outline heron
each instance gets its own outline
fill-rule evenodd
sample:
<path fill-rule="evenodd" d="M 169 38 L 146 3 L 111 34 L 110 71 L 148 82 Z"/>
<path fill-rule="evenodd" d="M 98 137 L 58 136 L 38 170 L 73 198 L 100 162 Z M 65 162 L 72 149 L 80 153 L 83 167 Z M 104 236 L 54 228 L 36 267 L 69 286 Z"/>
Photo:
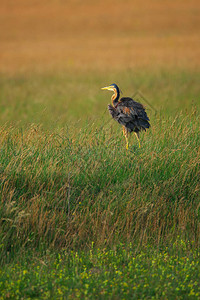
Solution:
<path fill-rule="evenodd" d="M 145 130 L 150 127 L 149 119 L 146 112 L 144 107 L 142 104 L 135 101 L 132 98 L 128 97 L 124 97 L 120 98 L 120 91 L 119 87 L 115 84 L 110 85 L 102 88 L 102 90 L 106 90 L 111 91 L 114 93 L 111 98 L 112 104 L 113 105 L 109 104 L 108 107 L 109 112 L 113 119 L 123 126 L 123 135 L 125 136 L 126 142 L 126 148 L 128 151 L 129 145 L 128 137 L 129 133 L 134 132 L 138 141 L 139 145 L 139 149 L 141 147 L 140 142 L 139 133 L 141 130 Z"/>

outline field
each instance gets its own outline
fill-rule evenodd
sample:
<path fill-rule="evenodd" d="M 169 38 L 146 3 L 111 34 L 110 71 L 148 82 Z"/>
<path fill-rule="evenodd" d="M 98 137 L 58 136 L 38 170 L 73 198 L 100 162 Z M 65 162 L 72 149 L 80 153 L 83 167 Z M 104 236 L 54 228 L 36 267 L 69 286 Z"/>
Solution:
<path fill-rule="evenodd" d="M 90 1 L 33 1 L 20 0 L 18 4 L 11 0 L 3 2 L 0 12 L 1 55 L 0 94 L 0 185 L 1 189 L 0 220 L 0 299 L 200 299 L 200 232 L 199 159 L 200 141 L 199 130 L 200 60 L 200 6 L 198 1 L 168 1 L 164 4 L 157 0 L 151 2 L 127 1 Z M 113 82 L 118 83 L 123 92 L 123 96 L 132 96 L 145 105 L 151 122 L 151 128 L 141 135 L 141 149 L 134 135 L 130 137 L 130 147 L 127 152 L 121 127 L 110 118 L 107 109 L 111 94 L 99 89 Z"/>

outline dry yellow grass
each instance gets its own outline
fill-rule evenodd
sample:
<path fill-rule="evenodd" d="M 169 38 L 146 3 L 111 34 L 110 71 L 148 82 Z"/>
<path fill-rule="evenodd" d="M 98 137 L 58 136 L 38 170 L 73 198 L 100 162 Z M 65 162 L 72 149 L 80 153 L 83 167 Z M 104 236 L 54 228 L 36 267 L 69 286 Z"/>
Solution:
<path fill-rule="evenodd" d="M 199 0 L 186 1 L 180 0 L 173 1 L 169 0 L 163 1 L 154 0 L 150 1 L 128 0 L 124 2 L 123 0 L 93 1 L 89 0 L 83 1 L 76 0 L 72 1 L 56 0 L 47 1 L 29 0 L 31 1 L 21 0 L 17 1 L 11 0 L 2 0 L 0 11 L 0 58 L 1 72 L 10 72 L 76 69 L 121 69 L 145 67 L 152 68 L 167 66 L 196 68 L 200 67 L 200 4 Z"/>

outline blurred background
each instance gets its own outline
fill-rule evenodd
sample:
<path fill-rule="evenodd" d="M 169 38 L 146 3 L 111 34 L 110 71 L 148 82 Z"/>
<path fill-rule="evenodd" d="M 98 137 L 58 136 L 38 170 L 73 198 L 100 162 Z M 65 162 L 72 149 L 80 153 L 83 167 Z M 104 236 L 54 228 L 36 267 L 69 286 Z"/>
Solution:
<path fill-rule="evenodd" d="M 75 68 L 84 70 L 91 69 L 109 69 L 113 70 L 140 67 L 147 67 L 154 68 L 160 66 L 174 66 L 196 68 L 200 66 L 200 0 L 167 0 L 163 1 L 159 0 L 144 1 L 134 0 L 109 0 L 105 1 L 95 0 L 87 0 L 83 1 L 75 0 L 1 0 L 0 17 L 0 60 L 1 72 L 12 72 L 54 70 L 63 70 Z"/>
<path fill-rule="evenodd" d="M 159 110 L 165 110 L 165 114 L 175 114 L 182 109 L 192 109 L 191 103 L 197 103 L 200 92 L 199 84 L 200 74 L 200 0 L 153 0 L 149 1 L 129 0 L 84 0 L 1 0 L 0 13 L 0 109 L 1 113 L 0 124 L 21 122 L 20 125 L 36 123 L 48 128 L 62 127 L 72 122 L 77 122 L 89 119 L 95 120 L 104 114 L 108 120 L 107 105 L 110 101 L 110 93 L 103 93 L 99 88 L 112 83 L 117 83 L 123 91 L 125 96 L 133 96 L 138 90 Z M 141 101 L 145 99 L 135 99 Z"/>

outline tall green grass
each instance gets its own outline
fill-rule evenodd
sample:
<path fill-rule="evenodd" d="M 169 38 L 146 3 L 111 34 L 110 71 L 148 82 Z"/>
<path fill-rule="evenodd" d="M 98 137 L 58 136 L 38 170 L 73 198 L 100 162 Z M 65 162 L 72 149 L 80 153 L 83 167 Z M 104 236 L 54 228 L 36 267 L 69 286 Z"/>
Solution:
<path fill-rule="evenodd" d="M 146 134 L 142 135 L 142 146 L 139 150 L 136 140 L 132 137 L 130 150 L 126 151 L 124 138 L 117 128 L 110 128 L 110 124 L 100 128 L 92 124 L 79 130 L 75 135 L 71 130 L 64 130 L 52 133 L 45 132 L 35 125 L 25 130 L 10 128 L 1 128 L 0 142 L 1 146 L 0 158 L 1 162 L 1 205 L 0 209 L 1 217 L 0 237 L 1 243 L 1 260 L 4 261 L 7 253 L 12 256 L 17 252 L 29 248 L 44 251 L 48 249 L 59 249 L 63 247 L 77 249 L 86 249 L 93 241 L 98 248 L 107 245 L 111 247 L 118 242 L 137 243 L 138 247 L 151 243 L 158 247 L 164 243 L 166 245 L 174 241 L 178 235 L 198 246 L 200 230 L 199 221 L 199 171 L 198 167 L 199 159 L 199 117 L 195 111 L 189 114 L 182 113 L 173 118 L 163 118 L 156 115 L 152 121 L 152 127 Z"/>
<path fill-rule="evenodd" d="M 108 75 L 102 74 L 69 74 L 25 75 L 9 77 L 4 75 L 0 77 L 0 106 L 1 110 L 0 131 L 0 263 L 1 267 L 0 278 L 0 297 L 15 298 L 53 297 L 63 299 L 63 297 L 88 299 L 93 297 L 113 299 L 134 297 L 142 298 L 199 297 L 198 282 L 199 271 L 193 266 L 198 266 L 200 240 L 199 149 L 200 142 L 199 131 L 200 122 L 198 101 L 199 89 L 199 72 L 181 70 L 152 72 L 146 70 L 135 72 L 130 71 Z M 147 110 L 151 123 L 151 128 L 145 133 L 141 133 L 141 146 L 140 150 L 133 134 L 130 138 L 130 147 L 127 152 L 121 127 L 111 119 L 107 111 L 110 94 L 101 92 L 100 87 L 113 82 L 119 83 L 129 97 L 137 91 L 135 98 L 147 106 Z M 57 262 L 58 253 L 63 253 Z M 149 268 L 155 272 L 146 272 Z M 103 290 L 97 285 L 104 285 Z M 75 256 L 78 260 L 73 262 Z"/>

